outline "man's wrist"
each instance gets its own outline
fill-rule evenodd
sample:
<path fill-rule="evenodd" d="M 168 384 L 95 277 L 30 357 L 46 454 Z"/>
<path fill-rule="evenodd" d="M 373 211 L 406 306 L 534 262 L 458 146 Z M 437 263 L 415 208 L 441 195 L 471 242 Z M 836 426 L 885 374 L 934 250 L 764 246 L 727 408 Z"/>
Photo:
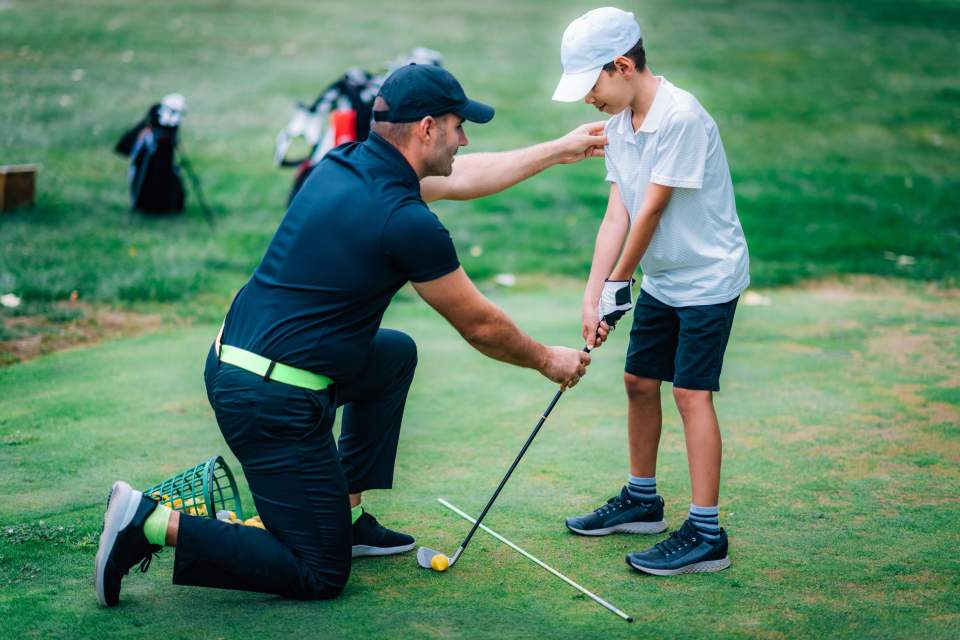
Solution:
<path fill-rule="evenodd" d="M 546 164 L 546 168 L 564 162 L 566 154 L 565 147 L 563 143 L 563 137 L 542 143 L 543 149 L 543 159 Z"/>
<path fill-rule="evenodd" d="M 535 358 L 535 370 L 541 373 L 546 371 L 549 361 L 549 349 L 541 343 L 535 341 L 537 352 Z"/>

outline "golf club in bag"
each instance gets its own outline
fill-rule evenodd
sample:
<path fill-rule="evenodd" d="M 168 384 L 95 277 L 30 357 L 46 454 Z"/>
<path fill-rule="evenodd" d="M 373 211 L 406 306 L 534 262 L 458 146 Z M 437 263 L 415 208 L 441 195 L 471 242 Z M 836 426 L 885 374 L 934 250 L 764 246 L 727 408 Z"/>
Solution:
<path fill-rule="evenodd" d="M 463 541 L 453 555 L 449 557 L 447 566 L 453 566 L 462 554 L 477 530 L 486 515 L 527 450 L 564 392 L 563 387 L 557 391 L 523 446 Z M 446 559 L 447 556 L 433 549 L 425 547 L 420 547 L 417 552 L 417 562 L 421 567 L 429 569 L 433 568 L 434 557 L 441 556 Z M 585 345 L 583 352 L 590 353 L 591 349 Z"/>

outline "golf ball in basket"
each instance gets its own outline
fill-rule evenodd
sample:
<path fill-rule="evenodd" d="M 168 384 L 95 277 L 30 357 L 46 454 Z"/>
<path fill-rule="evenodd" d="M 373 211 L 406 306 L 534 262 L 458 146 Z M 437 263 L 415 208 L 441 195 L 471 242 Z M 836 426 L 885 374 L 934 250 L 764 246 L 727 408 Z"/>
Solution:
<path fill-rule="evenodd" d="M 432 569 L 439 572 L 443 572 L 448 568 L 449 564 L 449 560 L 447 556 L 443 554 L 436 554 L 431 560 L 431 565 Z"/>

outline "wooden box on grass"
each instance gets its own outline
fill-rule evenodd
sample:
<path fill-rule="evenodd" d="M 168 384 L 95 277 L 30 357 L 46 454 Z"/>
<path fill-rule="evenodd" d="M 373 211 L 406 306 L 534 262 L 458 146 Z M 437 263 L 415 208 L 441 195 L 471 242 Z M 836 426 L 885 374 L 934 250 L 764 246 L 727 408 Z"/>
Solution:
<path fill-rule="evenodd" d="M 22 206 L 33 206 L 35 194 L 35 178 L 38 166 L 34 164 L 26 164 L 22 165 L 0 165 L 0 212 L 9 211 Z"/>

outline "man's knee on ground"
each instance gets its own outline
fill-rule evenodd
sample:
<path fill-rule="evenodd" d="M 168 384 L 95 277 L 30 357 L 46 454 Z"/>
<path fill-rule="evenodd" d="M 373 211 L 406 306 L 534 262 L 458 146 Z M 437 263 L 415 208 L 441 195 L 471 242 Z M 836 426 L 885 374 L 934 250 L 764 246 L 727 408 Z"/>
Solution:
<path fill-rule="evenodd" d="M 340 571 L 327 570 L 321 573 L 313 572 L 303 577 L 296 591 L 285 595 L 290 598 L 301 600 L 324 600 L 335 599 L 341 595 L 347 583 L 350 573 L 349 566 L 346 570 Z"/>
<path fill-rule="evenodd" d="M 712 404 L 712 392 L 708 390 L 698 390 L 674 387 L 673 394 L 676 404 L 682 416 L 698 410 L 710 407 Z"/>
<path fill-rule="evenodd" d="M 634 375 L 629 373 L 624 373 L 624 380 L 625 388 L 629 400 L 646 400 L 659 399 L 660 393 L 661 381 L 657 379 L 647 378 Z"/>

